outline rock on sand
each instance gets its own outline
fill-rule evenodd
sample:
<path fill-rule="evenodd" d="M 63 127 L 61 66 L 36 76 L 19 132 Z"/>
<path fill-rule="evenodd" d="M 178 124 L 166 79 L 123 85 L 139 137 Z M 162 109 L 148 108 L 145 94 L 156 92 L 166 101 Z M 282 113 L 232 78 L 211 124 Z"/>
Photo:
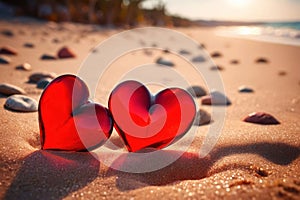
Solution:
<path fill-rule="evenodd" d="M 38 105 L 37 101 L 29 97 L 22 95 L 13 95 L 9 97 L 8 97 L 6 101 L 4 107 L 10 110 L 24 112 L 34 112 L 38 110 Z"/>
<path fill-rule="evenodd" d="M 231 101 L 223 94 L 217 91 L 212 91 L 210 94 L 210 95 L 203 96 L 201 99 L 202 104 L 205 105 L 231 105 Z"/>
<path fill-rule="evenodd" d="M 42 79 L 48 78 L 53 79 L 57 76 L 55 73 L 49 72 L 36 72 L 38 73 L 34 73 L 29 76 L 29 82 L 34 83 L 36 83 Z"/>
<path fill-rule="evenodd" d="M 8 96 L 10 95 L 19 94 L 25 94 L 25 91 L 21 88 L 17 86 L 10 84 L 6 83 L 2 83 L 1 85 L 0 83 L 0 93 Z"/>
<path fill-rule="evenodd" d="M 273 116 L 267 113 L 263 112 L 254 112 L 250 114 L 243 119 L 244 122 L 246 122 L 260 124 L 267 125 L 276 124 L 280 124 L 280 122 Z"/>

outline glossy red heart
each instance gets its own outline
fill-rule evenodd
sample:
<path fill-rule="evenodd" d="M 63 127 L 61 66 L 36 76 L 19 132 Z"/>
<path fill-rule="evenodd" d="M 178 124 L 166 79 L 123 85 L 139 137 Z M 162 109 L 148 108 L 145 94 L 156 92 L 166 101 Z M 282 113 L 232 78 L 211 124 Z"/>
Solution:
<path fill-rule="evenodd" d="M 112 131 L 113 123 L 111 116 L 108 110 L 102 106 L 88 101 L 89 93 L 87 86 L 81 79 L 73 75 L 64 75 L 55 79 L 47 86 L 42 95 L 39 102 L 39 114 L 40 136 L 42 149 L 50 149 L 74 151 L 82 151 L 94 148 L 100 145 L 108 139 Z"/>
<path fill-rule="evenodd" d="M 109 108 L 114 119 L 116 129 L 120 136 L 126 144 L 128 150 L 134 152 L 148 147 L 160 149 L 169 145 L 184 135 L 190 128 L 192 126 L 196 111 L 195 102 L 188 92 L 179 88 L 169 88 L 164 90 L 153 96 L 150 93 L 144 85 L 135 81 L 125 81 L 117 86 L 112 92 L 109 99 Z"/>

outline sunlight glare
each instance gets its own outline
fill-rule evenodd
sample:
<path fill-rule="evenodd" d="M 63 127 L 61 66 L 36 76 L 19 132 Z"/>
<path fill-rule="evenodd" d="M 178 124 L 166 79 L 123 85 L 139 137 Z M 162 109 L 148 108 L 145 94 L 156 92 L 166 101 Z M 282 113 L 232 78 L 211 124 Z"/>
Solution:
<path fill-rule="evenodd" d="M 228 2 L 231 6 L 238 7 L 243 7 L 247 6 L 250 2 L 252 0 L 228 0 Z"/>

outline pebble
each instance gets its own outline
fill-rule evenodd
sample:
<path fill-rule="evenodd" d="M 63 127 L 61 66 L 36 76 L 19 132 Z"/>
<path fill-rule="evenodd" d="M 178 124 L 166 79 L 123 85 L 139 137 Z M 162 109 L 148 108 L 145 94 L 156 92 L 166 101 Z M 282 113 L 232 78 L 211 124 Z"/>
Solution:
<path fill-rule="evenodd" d="M 215 71 L 220 70 L 218 71 L 222 71 L 225 69 L 223 67 L 218 65 L 213 65 L 215 66 L 212 66 L 211 65 L 210 70 Z"/>
<path fill-rule="evenodd" d="M 4 57 L 5 56 L 0 56 L 0 64 L 9 64 L 11 62 L 10 58 Z"/>
<path fill-rule="evenodd" d="M 236 59 L 232 60 L 231 59 L 230 64 L 231 64 L 235 65 L 240 63 L 239 60 L 234 60 Z"/>
<path fill-rule="evenodd" d="M 179 54 L 184 55 L 188 55 L 192 54 L 188 51 L 184 49 L 183 49 L 179 51 Z"/>
<path fill-rule="evenodd" d="M 36 83 L 42 79 L 49 78 L 54 79 L 57 75 L 55 73 L 47 72 L 39 72 L 31 74 L 29 78 L 29 82 L 34 83 Z"/>
<path fill-rule="evenodd" d="M 37 82 L 37 88 L 42 89 L 46 88 L 47 86 L 53 79 L 49 78 L 44 78 L 40 80 Z"/>
<path fill-rule="evenodd" d="M 222 57 L 222 54 L 219 52 L 213 52 L 212 54 L 211 52 L 211 57 L 215 58 Z"/>
<path fill-rule="evenodd" d="M 170 53 L 170 50 L 166 48 L 167 49 L 163 49 L 163 53 L 167 53 L 166 54 Z"/>
<path fill-rule="evenodd" d="M 24 43 L 23 46 L 27 48 L 34 48 L 36 46 L 32 43 Z"/>
<path fill-rule="evenodd" d="M 21 88 L 17 86 L 11 84 L 5 83 L 1 83 L 0 86 L 0 93 L 8 96 L 10 95 L 19 94 L 25 94 L 25 91 Z"/>
<path fill-rule="evenodd" d="M 264 112 L 254 112 L 250 114 L 243 119 L 244 122 L 246 122 L 260 124 L 267 125 L 276 124 L 280 124 L 280 123 L 276 118 L 269 114 Z"/>
<path fill-rule="evenodd" d="M 194 97 L 201 97 L 207 95 L 207 93 L 206 91 L 203 87 L 199 86 L 195 86 L 197 85 L 189 87 L 188 86 L 187 91 Z"/>
<path fill-rule="evenodd" d="M 217 91 L 212 91 L 210 94 L 210 95 L 203 96 L 201 100 L 202 104 L 205 105 L 231 105 L 231 101 L 223 94 Z"/>
<path fill-rule="evenodd" d="M 287 72 L 285 71 L 279 71 L 278 74 L 279 76 L 283 76 L 287 75 Z"/>
<path fill-rule="evenodd" d="M 201 56 L 197 56 L 192 58 L 192 62 L 205 62 L 206 60 L 203 56 L 199 55 Z"/>
<path fill-rule="evenodd" d="M 5 30 L 1 31 L 2 34 L 8 37 L 13 37 L 14 35 L 14 33 L 10 30 Z"/>
<path fill-rule="evenodd" d="M 57 38 L 53 38 L 52 41 L 52 43 L 60 43 L 60 40 Z"/>
<path fill-rule="evenodd" d="M 13 95 L 9 97 L 8 97 L 6 101 L 4 107 L 10 110 L 11 110 L 23 112 L 34 112 L 38 110 L 38 105 L 37 101 L 27 96 L 21 95 Z"/>
<path fill-rule="evenodd" d="M 238 90 L 240 93 L 252 93 L 255 91 L 251 88 L 243 85 L 239 87 Z"/>
<path fill-rule="evenodd" d="M 45 60 L 56 60 L 56 57 L 48 54 L 43 54 L 40 58 L 40 59 Z"/>
<path fill-rule="evenodd" d="M 0 50 L 0 54 L 13 55 L 17 55 L 17 52 L 14 48 L 6 46 L 7 47 L 2 47 Z"/>
<path fill-rule="evenodd" d="M 205 49 L 206 47 L 207 46 L 203 43 L 199 44 L 198 48 L 199 46 L 199 49 Z"/>
<path fill-rule="evenodd" d="M 16 68 L 17 70 L 30 71 L 32 68 L 30 64 L 28 63 L 23 63 L 23 64 L 16 66 Z"/>
<path fill-rule="evenodd" d="M 171 61 L 167 59 L 161 57 L 157 59 L 156 62 L 158 64 L 169 66 L 171 67 L 174 66 L 174 63 Z"/>
<path fill-rule="evenodd" d="M 257 58 L 255 62 L 258 63 L 268 63 L 269 62 L 268 59 L 264 58 L 258 58 L 258 60 Z"/>
<path fill-rule="evenodd" d="M 208 124 L 212 121 L 211 116 L 206 110 L 200 109 L 199 109 L 196 116 L 195 125 L 199 125 L 199 126 Z"/>
<path fill-rule="evenodd" d="M 57 54 L 58 58 L 62 59 L 67 58 L 74 58 L 77 56 L 67 47 L 62 47 L 58 52 Z"/>

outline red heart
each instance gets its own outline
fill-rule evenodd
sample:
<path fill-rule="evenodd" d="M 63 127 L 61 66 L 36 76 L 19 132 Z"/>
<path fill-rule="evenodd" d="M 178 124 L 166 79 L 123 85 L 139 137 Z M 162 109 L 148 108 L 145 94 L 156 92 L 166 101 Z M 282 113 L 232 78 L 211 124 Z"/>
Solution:
<path fill-rule="evenodd" d="M 177 88 L 169 88 L 159 92 L 156 96 L 152 96 L 146 87 L 141 83 L 134 81 L 125 81 L 117 86 L 112 92 L 109 99 L 109 108 L 113 116 L 115 123 L 115 127 L 121 137 L 125 143 L 128 150 L 134 152 L 149 147 L 160 149 L 169 145 L 184 135 L 189 129 L 192 126 L 196 111 L 195 104 L 192 97 L 184 90 Z"/>
<path fill-rule="evenodd" d="M 40 99 L 39 106 L 39 114 L 40 136 L 42 149 L 51 149 L 75 151 L 82 151 L 96 147 L 105 142 L 112 132 L 112 126 L 113 122 L 108 110 L 99 104 L 91 103 L 88 101 L 89 93 L 87 86 L 81 79 L 73 75 L 64 75 L 57 78 L 50 83 L 44 91 Z"/>

